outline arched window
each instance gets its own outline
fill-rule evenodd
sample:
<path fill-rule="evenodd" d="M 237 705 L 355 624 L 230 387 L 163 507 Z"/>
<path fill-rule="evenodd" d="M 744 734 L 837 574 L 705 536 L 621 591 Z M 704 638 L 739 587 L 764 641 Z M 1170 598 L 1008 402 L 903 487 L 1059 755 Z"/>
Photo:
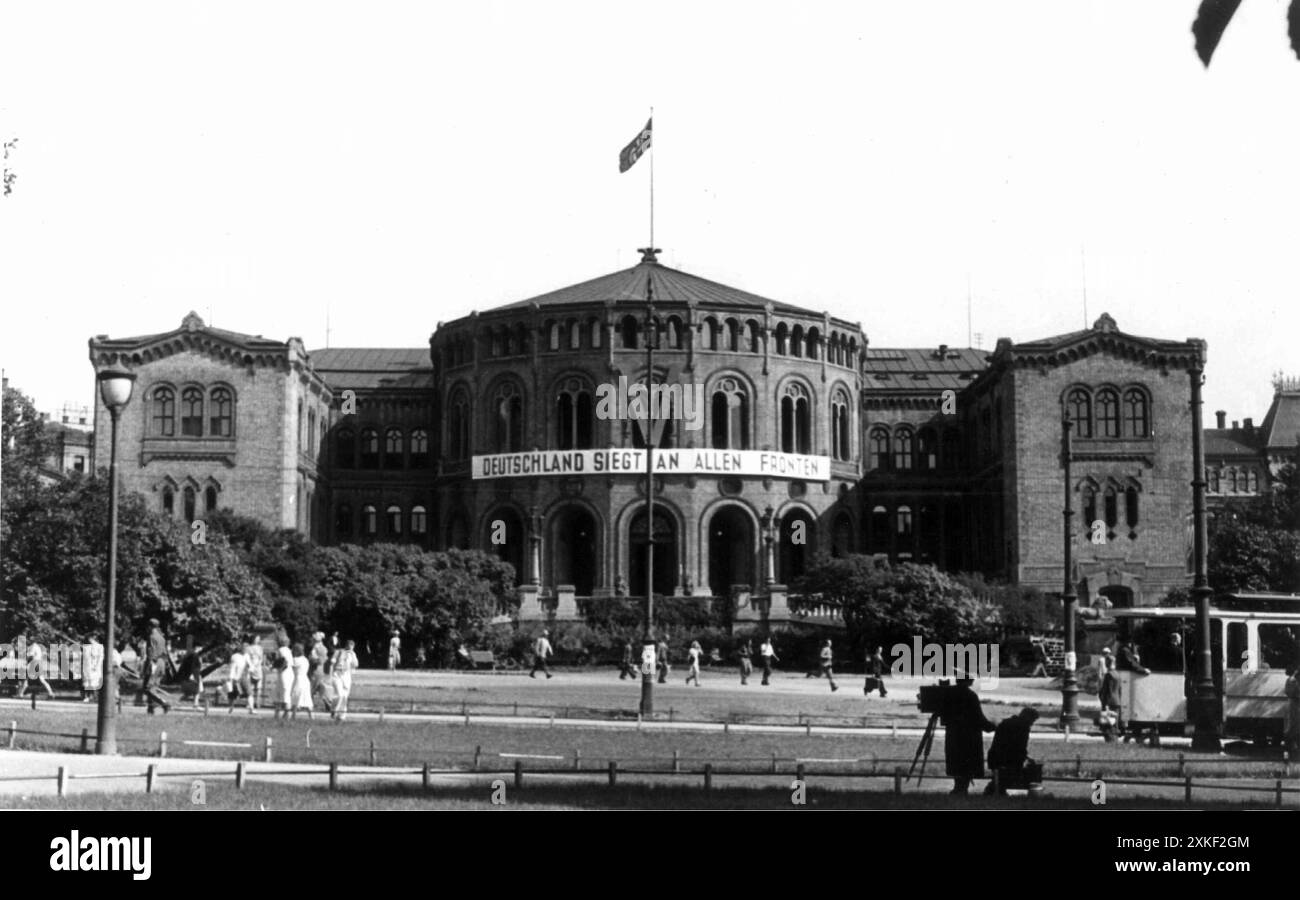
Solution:
<path fill-rule="evenodd" d="M 501 348 L 502 356 L 512 356 L 516 351 L 513 334 L 509 326 L 501 326 L 498 332 Z"/>
<path fill-rule="evenodd" d="M 468 395 L 462 390 L 455 395 L 451 403 L 449 419 L 448 445 L 451 459 L 463 459 L 469 455 L 470 415 Z"/>
<path fill-rule="evenodd" d="M 625 315 L 621 321 L 621 329 L 622 345 L 623 349 L 637 349 L 638 345 L 638 336 L 639 326 L 636 317 L 631 315 Z"/>
<path fill-rule="evenodd" d="M 740 323 L 735 318 L 727 318 L 726 323 L 727 346 L 726 349 L 731 352 L 739 352 L 741 348 L 740 345 Z"/>
<path fill-rule="evenodd" d="M 233 433 L 233 392 L 227 387 L 215 387 L 210 394 L 210 409 L 209 436 L 216 437 L 231 437 Z"/>
<path fill-rule="evenodd" d="M 810 404 L 808 392 L 800 383 L 790 383 L 784 390 L 780 406 L 781 415 L 780 422 L 782 452 L 804 454 L 811 453 L 811 425 Z"/>
<path fill-rule="evenodd" d="M 514 333 L 515 337 L 514 344 L 517 353 L 521 355 L 529 353 L 529 329 L 522 322 L 515 326 Z M 592 346 L 599 346 L 597 343 Z"/>
<path fill-rule="evenodd" d="M 377 430 L 373 428 L 366 428 L 360 432 L 360 465 L 362 469 L 379 469 L 379 435 Z"/>
<path fill-rule="evenodd" d="M 386 534 L 393 536 L 399 536 L 402 532 L 402 513 L 401 509 L 397 504 L 387 506 L 385 516 Z"/>
<path fill-rule="evenodd" d="M 710 316 L 705 318 L 703 325 L 704 333 L 703 349 L 713 351 L 718 349 L 718 339 L 720 327 L 716 319 Z"/>
<path fill-rule="evenodd" d="M 736 379 L 724 378 L 718 384 L 713 394 L 711 404 L 711 425 L 712 447 L 718 449 L 750 449 L 749 404 L 747 394 Z"/>
<path fill-rule="evenodd" d="M 931 428 L 926 427 L 919 430 L 917 434 L 917 452 L 918 468 L 922 471 L 935 471 L 938 467 L 938 441 L 935 431 Z"/>
<path fill-rule="evenodd" d="M 776 353 L 779 355 L 787 355 L 788 351 L 788 336 L 789 334 L 787 324 L 783 322 L 778 324 L 775 332 L 776 344 Z"/>
<path fill-rule="evenodd" d="M 841 391 L 837 391 L 833 399 L 831 412 L 832 428 L 832 451 L 836 459 L 842 461 L 849 461 L 851 454 L 851 442 L 850 419 L 848 412 L 849 402 L 847 395 Z"/>
<path fill-rule="evenodd" d="M 1118 497 L 1114 487 L 1107 487 L 1104 494 L 1104 518 L 1108 529 L 1112 530 L 1118 526 Z"/>
<path fill-rule="evenodd" d="M 1126 503 L 1126 523 L 1130 530 L 1135 529 L 1139 523 L 1139 491 L 1134 487 L 1128 487 L 1125 493 Z"/>
<path fill-rule="evenodd" d="M 186 436 L 201 437 L 203 433 L 204 399 L 202 390 L 196 387 L 188 387 L 182 390 L 181 399 L 181 435 Z"/>
<path fill-rule="evenodd" d="M 367 504 L 362 507 L 361 514 L 361 524 L 362 534 L 369 537 L 374 537 L 377 533 L 378 529 L 377 508 L 373 505 Z"/>
<path fill-rule="evenodd" d="M 171 487 L 164 487 L 162 494 L 162 505 L 164 513 L 170 517 L 174 517 L 174 500 L 175 502 L 174 492 Z"/>
<path fill-rule="evenodd" d="M 175 437 L 175 393 L 170 387 L 155 387 L 152 393 L 152 432 L 154 436 L 167 437 Z"/>
<path fill-rule="evenodd" d="M 1102 438 L 1120 438 L 1119 398 L 1114 390 L 1107 388 L 1099 391 L 1096 396 L 1098 436 Z"/>
<path fill-rule="evenodd" d="M 962 466 L 961 453 L 961 440 L 959 432 L 953 428 L 948 428 L 943 431 L 941 452 L 942 460 L 942 465 L 945 471 L 958 471 Z"/>
<path fill-rule="evenodd" d="M 351 429 L 343 428 L 338 431 L 335 436 L 336 446 L 336 464 L 341 469 L 353 469 L 356 462 L 356 453 L 355 434 Z"/>
<path fill-rule="evenodd" d="M 856 338 L 850 338 L 846 358 L 846 365 L 852 369 L 856 364 L 856 357 L 857 351 Z"/>
<path fill-rule="evenodd" d="M 761 330 L 757 322 L 753 320 L 748 320 L 746 324 L 746 338 L 747 348 L 749 352 L 757 354 L 762 352 L 761 341 Z"/>
<path fill-rule="evenodd" d="M 1124 433 L 1126 437 L 1135 438 L 1147 438 L 1150 434 L 1149 414 L 1147 398 L 1143 390 L 1132 388 L 1125 391 L 1124 398 Z"/>
<path fill-rule="evenodd" d="M 210 485 L 205 490 L 205 512 L 209 514 L 214 513 L 218 507 L 218 493 L 215 487 Z"/>
<path fill-rule="evenodd" d="M 569 319 L 567 326 L 567 330 L 569 335 L 569 339 L 568 343 L 569 349 L 581 349 L 581 330 L 579 322 L 575 319 Z"/>
<path fill-rule="evenodd" d="M 1093 522 L 1097 521 L 1097 510 L 1096 491 L 1090 486 L 1085 486 L 1082 493 L 1083 518 L 1082 531 L 1085 543 L 1090 542 Z"/>
<path fill-rule="evenodd" d="M 667 321 L 667 348 L 677 350 L 682 348 L 682 324 L 680 319 L 676 316 L 670 316 Z"/>
<path fill-rule="evenodd" d="M 350 505 L 346 503 L 341 503 L 336 507 L 335 514 L 335 534 L 338 539 L 343 540 L 351 537 L 353 528 L 353 522 L 352 511 Z"/>
<path fill-rule="evenodd" d="M 484 328 L 484 342 L 488 345 L 489 355 L 494 358 L 501 356 L 503 352 L 502 332 L 498 328 L 497 330 Z"/>
<path fill-rule="evenodd" d="M 881 472 L 890 470 L 891 454 L 891 442 L 888 428 L 877 426 L 871 429 L 869 437 L 870 457 L 871 468 Z"/>
<path fill-rule="evenodd" d="M 423 536 L 427 531 L 427 512 L 425 507 L 421 505 L 417 505 L 412 508 L 410 530 L 412 535 Z"/>
<path fill-rule="evenodd" d="M 183 491 L 183 502 L 184 520 L 187 522 L 193 522 L 196 518 L 197 493 L 193 486 L 186 486 Z"/>
<path fill-rule="evenodd" d="M 403 467 L 404 461 L 404 434 L 399 428 L 391 427 L 385 431 L 383 465 L 384 469 L 399 469 Z"/>
<path fill-rule="evenodd" d="M 820 358 L 820 334 L 818 328 L 814 327 L 809 329 L 806 341 L 806 351 L 805 356 L 809 359 L 815 360 Z"/>
<path fill-rule="evenodd" d="M 576 449 L 590 449 L 593 445 L 594 428 L 592 395 L 578 378 L 570 378 L 565 381 L 557 392 L 556 443 L 557 449 L 563 450 Z"/>
<path fill-rule="evenodd" d="M 1082 438 L 1091 438 L 1093 434 L 1092 425 L 1092 417 L 1091 398 L 1087 391 L 1081 388 L 1077 388 L 1069 392 L 1067 399 L 1067 412 L 1073 423 L 1073 435 Z"/>
<path fill-rule="evenodd" d="M 790 334 L 790 355 L 794 357 L 802 357 L 804 350 L 804 331 L 802 325 L 795 325 Z"/>
<path fill-rule="evenodd" d="M 872 552 L 886 552 L 889 548 L 890 517 L 885 505 L 875 505 L 872 510 L 869 522 L 870 532 L 870 548 Z"/>
<path fill-rule="evenodd" d="M 1206 475 L 1208 493 L 1219 493 L 1220 489 L 1219 471 L 1212 469 L 1208 469 Z"/>
<path fill-rule="evenodd" d="M 308 416 L 307 441 L 306 453 L 314 457 L 316 449 L 315 445 L 316 427 L 316 413 L 314 409 L 309 409 Z"/>
<path fill-rule="evenodd" d="M 910 506 L 903 505 L 898 508 L 896 516 L 897 528 L 897 533 L 900 538 L 910 538 L 913 531 L 913 515 Z"/>
<path fill-rule="evenodd" d="M 913 469 L 913 449 L 914 439 L 912 429 L 905 426 L 896 429 L 894 435 L 894 469 L 898 471 L 906 471 Z"/>
<path fill-rule="evenodd" d="M 548 332 L 548 346 L 551 351 L 558 351 L 560 348 L 560 326 L 558 322 L 553 321 L 549 323 Z"/>
<path fill-rule="evenodd" d="M 593 318 L 589 320 L 589 330 L 590 346 L 597 349 L 602 346 L 602 323 L 597 319 Z"/>
<path fill-rule="evenodd" d="M 1251 493 L 1258 493 L 1259 489 L 1258 472 L 1253 469 L 1247 471 L 1247 490 Z"/>
<path fill-rule="evenodd" d="M 322 455 L 327 449 L 327 436 L 328 428 L 325 415 L 323 413 L 319 423 L 318 440 L 317 447 Z"/>
<path fill-rule="evenodd" d="M 410 434 L 410 468 L 415 469 L 424 469 L 429 467 L 429 447 L 428 430 L 421 428 L 416 428 Z"/>
<path fill-rule="evenodd" d="M 492 407 L 495 430 L 494 436 L 496 452 L 503 453 L 521 452 L 523 448 L 523 400 L 516 384 L 507 381 L 497 389 L 493 398 Z"/>

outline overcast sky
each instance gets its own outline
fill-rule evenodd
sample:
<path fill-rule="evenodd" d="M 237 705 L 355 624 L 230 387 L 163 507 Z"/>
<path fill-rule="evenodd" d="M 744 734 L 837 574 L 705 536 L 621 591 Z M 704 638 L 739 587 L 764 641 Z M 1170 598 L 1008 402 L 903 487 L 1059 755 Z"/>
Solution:
<path fill-rule="evenodd" d="M 776 299 L 861 321 L 873 347 L 966 345 L 968 290 L 983 347 L 1078 329 L 1106 310 L 1132 334 L 1209 340 L 1206 420 L 1264 416 L 1276 368 L 1300 375 L 1297 261 L 1300 257 L 1300 66 L 1287 45 L 1284 1 L 1245 2 L 1206 71 L 1194 53 L 1190 29 L 1198 0 L 1086 2 L 797 2 L 201 3 L 154 2 L 0 4 L 0 137 L 20 140 L 5 163 L 18 178 L 0 204 L 0 364 L 45 410 L 93 396 L 86 339 L 170 331 L 191 308 L 220 327 L 324 346 L 328 310 L 332 346 L 424 346 L 436 323 L 624 268 L 648 240 L 648 157 L 620 176 L 616 157 L 654 109 L 655 242 L 669 265 Z"/>

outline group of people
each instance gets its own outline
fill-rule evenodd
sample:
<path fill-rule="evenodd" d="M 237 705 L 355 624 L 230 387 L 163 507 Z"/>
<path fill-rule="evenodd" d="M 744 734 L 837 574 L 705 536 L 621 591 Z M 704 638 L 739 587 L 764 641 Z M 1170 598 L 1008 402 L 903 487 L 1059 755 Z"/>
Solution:
<path fill-rule="evenodd" d="M 336 632 L 327 640 L 325 633 L 318 631 L 312 635 L 312 645 L 309 650 L 300 642 L 291 644 L 286 633 L 276 634 L 276 649 L 268 657 L 260 640 L 250 637 L 231 654 L 225 684 L 229 715 L 241 698 L 251 714 L 261 702 L 264 682 L 270 680 L 274 693 L 274 712 L 276 720 L 294 718 L 303 710 L 312 719 L 318 702 L 337 720 L 346 720 L 353 674 L 359 666 L 354 640 L 340 642 Z"/>
<path fill-rule="evenodd" d="M 1034 762 L 1028 755 L 1028 745 L 1033 724 L 1039 715 L 1035 709 L 1027 707 L 995 724 L 984 715 L 978 696 L 972 688 L 973 679 L 965 677 L 958 679 L 945 698 L 940 720 L 945 729 L 945 773 L 954 779 L 953 795 L 968 795 L 972 781 L 985 775 L 983 733 L 994 732 L 994 738 L 987 754 L 988 768 L 1000 774 L 996 792 L 1004 793 L 1009 786 L 1021 786 L 1026 768 Z M 995 793 L 995 783 L 991 780 L 984 793 Z"/>

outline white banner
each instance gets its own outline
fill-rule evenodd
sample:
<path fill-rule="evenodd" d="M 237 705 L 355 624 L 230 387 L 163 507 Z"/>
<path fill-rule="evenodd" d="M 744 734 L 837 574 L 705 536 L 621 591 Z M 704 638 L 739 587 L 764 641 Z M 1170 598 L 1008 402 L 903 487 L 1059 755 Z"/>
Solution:
<path fill-rule="evenodd" d="M 728 475 L 826 481 L 830 479 L 830 457 L 767 452 L 702 449 L 659 449 L 654 452 L 654 470 L 655 474 Z M 642 449 L 605 449 L 599 450 L 547 451 L 473 456 L 472 469 L 474 479 L 576 475 L 616 474 L 643 475 L 646 470 L 646 451 Z"/>

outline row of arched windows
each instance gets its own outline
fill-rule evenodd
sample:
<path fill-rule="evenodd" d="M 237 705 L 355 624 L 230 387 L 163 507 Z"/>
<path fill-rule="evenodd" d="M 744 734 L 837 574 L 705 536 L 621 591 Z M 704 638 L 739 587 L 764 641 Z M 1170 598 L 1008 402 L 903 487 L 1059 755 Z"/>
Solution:
<path fill-rule="evenodd" d="M 430 459 L 428 430 L 416 427 L 408 433 L 397 427 L 382 429 L 367 426 L 358 433 L 349 428 L 341 428 L 335 434 L 335 465 L 342 469 L 400 469 L 404 468 L 421 469 L 429 467 Z"/>
<path fill-rule="evenodd" d="M 1247 493 L 1254 494 L 1259 492 L 1259 479 L 1258 470 L 1251 468 L 1243 469 L 1236 467 L 1226 467 L 1220 470 L 1207 469 L 1206 473 L 1207 489 L 1208 493 Z"/>
<path fill-rule="evenodd" d="M 186 485 L 180 492 L 179 510 L 183 521 L 192 522 L 197 520 L 199 492 L 192 485 Z M 170 517 L 176 516 L 178 509 L 176 490 L 169 485 L 162 489 L 161 505 L 163 513 Z M 218 492 L 215 486 L 210 485 L 203 490 L 204 513 L 214 513 L 218 507 Z"/>
<path fill-rule="evenodd" d="M 961 438 L 956 428 L 943 429 L 941 437 L 937 430 L 928 426 L 916 429 L 908 425 L 897 426 L 892 429 L 883 425 L 876 425 L 869 430 L 867 451 L 869 468 L 878 471 L 956 471 L 962 466 Z"/>
<path fill-rule="evenodd" d="M 1085 543 L 1093 540 L 1092 524 L 1100 520 L 1105 523 L 1108 538 L 1113 538 L 1119 525 L 1119 503 L 1124 502 L 1125 523 L 1130 532 L 1130 537 L 1136 537 L 1134 531 L 1139 523 L 1139 492 L 1136 487 L 1130 486 L 1126 488 L 1109 485 L 1099 489 L 1089 486 L 1083 489 L 1083 526 L 1082 533 Z"/>
<path fill-rule="evenodd" d="M 345 502 L 335 506 L 335 538 L 344 542 L 353 537 L 373 538 L 381 536 L 397 539 L 405 535 L 417 540 L 428 532 L 428 514 L 425 506 L 417 504 L 406 510 L 398 504 L 390 504 L 383 508 L 382 517 L 379 505 L 369 503 L 362 505 L 358 515 L 354 515 L 352 506 Z"/>
<path fill-rule="evenodd" d="M 179 392 L 179 409 L 177 389 L 169 385 L 159 385 L 152 388 L 148 396 L 149 434 L 154 437 L 233 437 L 235 395 L 232 389 L 224 384 L 206 388 L 198 385 L 184 385 Z"/>
<path fill-rule="evenodd" d="M 1109 387 L 1094 389 L 1080 386 L 1069 389 L 1065 398 L 1065 409 L 1073 424 L 1073 436 L 1084 439 L 1099 438 L 1149 438 L 1152 433 L 1150 402 L 1145 389 L 1135 386 L 1120 389 Z"/>
<path fill-rule="evenodd" d="M 774 352 L 779 355 L 818 360 L 825 351 L 826 362 L 851 368 L 856 365 L 857 339 L 834 331 L 825 341 L 816 325 L 807 329 L 797 324 L 792 328 L 782 321 L 774 331 Z M 700 350 L 760 354 L 763 349 L 762 328 L 757 320 L 707 316 L 700 323 Z M 585 349 L 599 349 L 602 345 L 604 324 L 598 317 L 547 320 L 542 327 L 542 346 L 552 352 Z M 483 355 L 495 358 L 529 353 L 530 329 L 521 323 L 484 328 L 479 336 Z M 683 350 L 690 344 L 690 326 L 680 316 L 672 315 L 663 319 L 655 317 L 655 327 L 660 337 L 656 350 Z M 619 348 L 627 350 L 643 349 L 644 319 L 630 313 L 620 318 L 616 326 Z M 449 341 L 445 353 L 449 368 L 470 362 L 470 344 L 463 335 Z"/>

